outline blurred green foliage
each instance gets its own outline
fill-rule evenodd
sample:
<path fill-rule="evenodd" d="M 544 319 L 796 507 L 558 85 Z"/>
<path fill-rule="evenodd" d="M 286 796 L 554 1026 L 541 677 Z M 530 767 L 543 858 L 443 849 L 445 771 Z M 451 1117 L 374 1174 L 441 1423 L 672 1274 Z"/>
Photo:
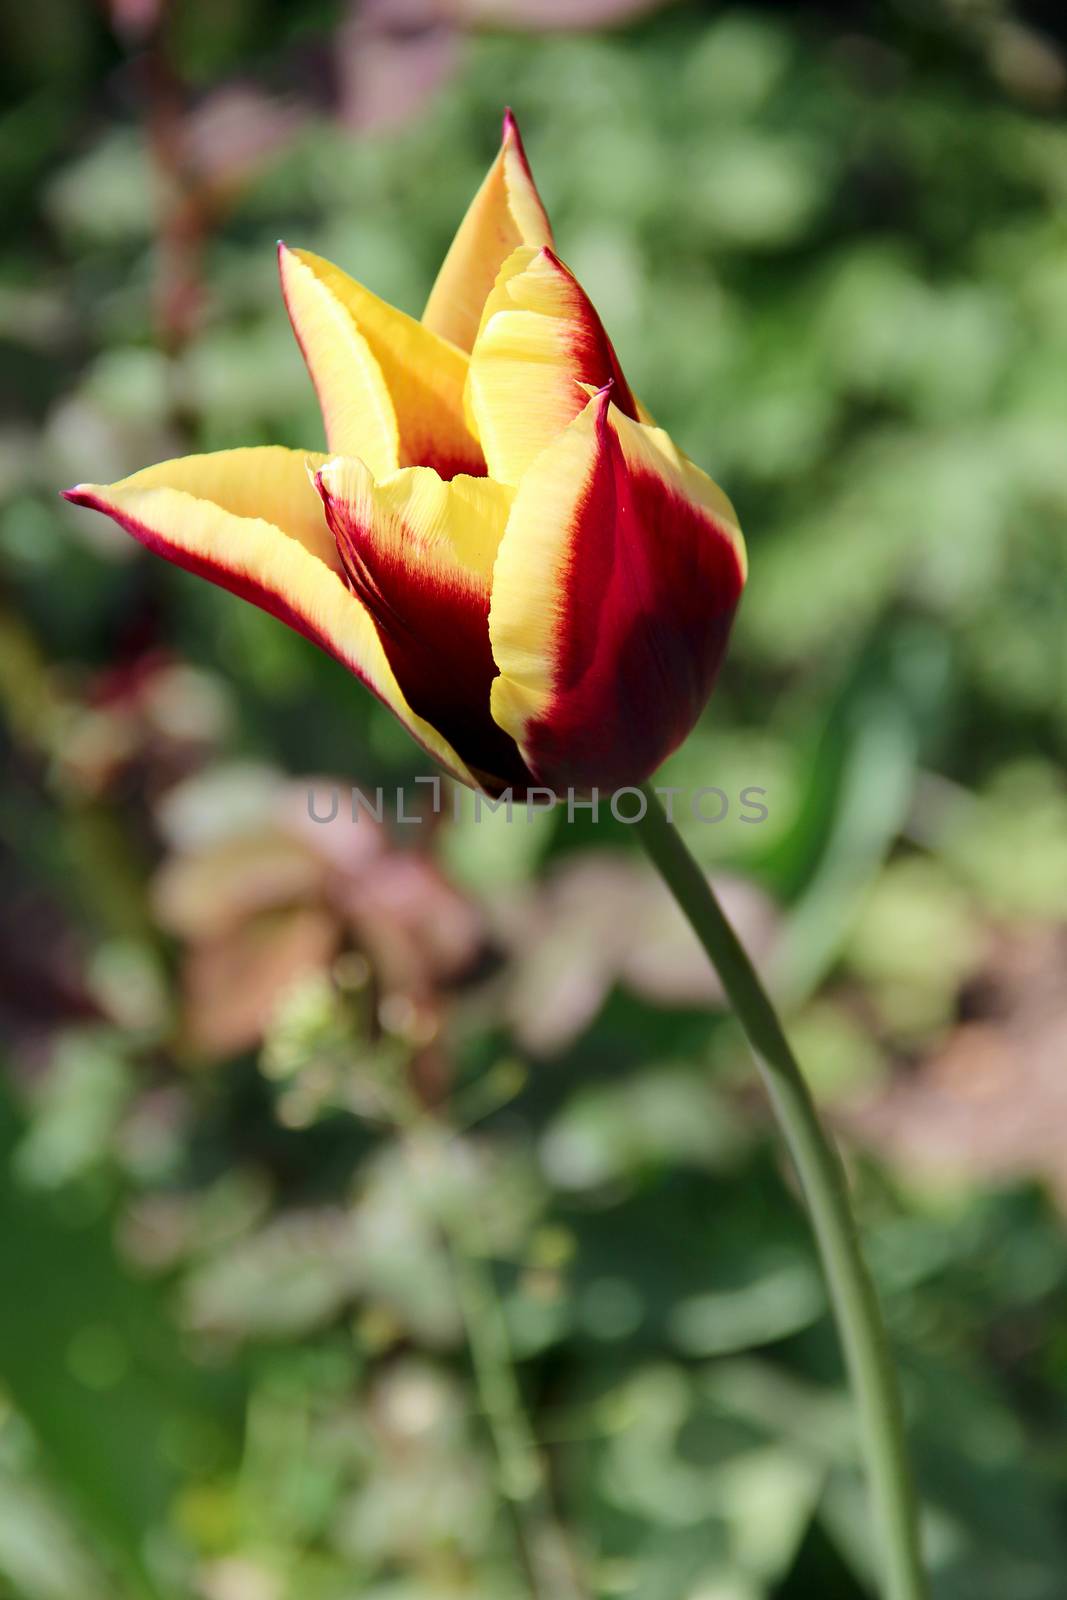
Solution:
<path fill-rule="evenodd" d="M 274 238 L 319 250 L 413 313 L 494 148 L 502 103 L 515 105 L 563 255 L 590 289 L 645 404 L 731 493 L 750 541 L 751 579 L 729 664 L 705 721 L 663 772 L 666 784 L 765 789 L 768 820 L 685 826 L 706 865 L 732 870 L 737 914 L 787 1004 L 811 1078 L 852 1149 L 856 1195 L 902 1366 L 937 1600 L 1060 1600 L 1067 1580 L 1067 1172 L 1062 1074 L 1067 958 L 1067 152 L 1064 43 L 1000 4 L 807 8 L 678 4 L 608 33 L 429 34 L 438 86 L 394 125 L 354 128 L 322 92 L 369 43 L 332 4 L 182 0 L 160 45 L 139 29 L 154 7 L 41 0 L 3 18 L 0 514 L 0 689 L 5 713 L 0 1007 L 11 1041 L 0 1223 L 6 1273 L 0 1332 L 0 1593 L 21 1600 L 194 1595 L 200 1600 L 503 1600 L 526 1592 L 472 1366 L 455 1251 L 488 1270 L 585 1594 L 600 1600 L 853 1600 L 871 1593 L 872 1552 L 839 1360 L 807 1231 L 732 1027 L 613 825 L 445 821 L 367 863 L 296 837 L 283 805 L 322 772 L 369 789 L 415 778 L 418 752 L 341 670 L 270 619 L 135 552 L 116 531 L 56 502 L 59 484 L 115 477 L 165 455 L 270 440 L 318 448 L 322 425 L 276 290 Z M 200 159 L 195 315 L 175 332 L 163 307 L 174 190 L 145 62 L 159 49 Z M 431 1163 L 397 1084 L 437 1106 L 448 1136 Z M 236 79 L 258 97 L 221 133 L 204 108 Z"/>

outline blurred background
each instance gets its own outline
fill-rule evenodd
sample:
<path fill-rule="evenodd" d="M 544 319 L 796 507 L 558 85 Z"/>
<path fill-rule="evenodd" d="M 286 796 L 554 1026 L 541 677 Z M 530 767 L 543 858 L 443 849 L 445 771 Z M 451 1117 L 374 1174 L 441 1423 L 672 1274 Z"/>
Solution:
<path fill-rule="evenodd" d="M 275 238 L 321 251 L 403 308 L 418 313 L 448 239 L 496 148 L 502 105 L 514 105 L 563 255 L 587 285 L 648 408 L 729 489 L 749 538 L 752 576 L 727 669 L 707 717 L 661 781 L 724 790 L 727 815 L 684 827 L 772 982 L 819 1097 L 842 1142 L 905 1383 L 937 1600 L 1061 1600 L 1067 1589 L 1067 631 L 1067 26 L 1057 5 L 986 0 L 656 6 L 636 0 L 110 0 L 37 0 L 0 18 L 0 169 L 6 237 L 0 276 L 0 698 L 2 702 L 0 1336 L 0 1595 L 19 1600 L 792 1600 L 870 1597 L 872 1552 L 837 1345 L 796 1193 L 740 1043 L 701 960 L 620 825 L 437 818 L 412 827 L 309 823 L 307 789 L 411 783 L 426 758 L 339 667 L 271 619 L 154 559 L 55 491 L 189 450 L 269 442 L 321 448 L 321 421 L 276 287 Z M 540 1446 L 545 1483 L 516 1509 L 514 1476 Z M 743 821 L 742 788 L 764 789 L 765 821 Z"/>

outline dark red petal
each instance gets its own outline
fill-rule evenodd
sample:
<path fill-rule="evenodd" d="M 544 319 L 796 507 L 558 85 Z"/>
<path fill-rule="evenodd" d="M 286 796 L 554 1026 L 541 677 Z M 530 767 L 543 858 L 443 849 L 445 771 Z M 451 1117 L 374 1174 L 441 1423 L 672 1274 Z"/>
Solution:
<path fill-rule="evenodd" d="M 544 452 L 520 486 L 495 568 L 491 635 L 501 675 L 493 696 L 494 713 L 515 738 L 531 771 L 546 786 L 607 791 L 643 782 L 686 737 L 707 701 L 722 659 L 744 580 L 740 535 L 726 519 L 729 504 L 706 476 L 679 457 L 663 436 L 618 415 L 605 392 L 595 397 L 570 430 Z"/>
<path fill-rule="evenodd" d="M 639 417 L 637 403 L 624 374 L 614 347 L 597 311 L 574 275 L 550 248 L 544 247 L 542 253 L 570 286 L 569 302 L 571 309 L 571 373 L 576 380 L 598 391 L 611 384 L 611 402 L 626 415 L 635 420 Z"/>
<path fill-rule="evenodd" d="M 532 780 L 513 739 L 493 721 L 490 711 L 490 686 L 496 674 L 488 633 L 489 587 L 471 574 L 415 562 L 406 551 L 382 540 L 378 526 L 354 502 L 332 493 L 320 474 L 317 480 L 329 527 L 334 535 L 345 576 L 374 621 L 385 655 L 409 706 L 463 754 L 463 759 L 489 792 L 497 793 L 512 785 L 518 798 Z"/>

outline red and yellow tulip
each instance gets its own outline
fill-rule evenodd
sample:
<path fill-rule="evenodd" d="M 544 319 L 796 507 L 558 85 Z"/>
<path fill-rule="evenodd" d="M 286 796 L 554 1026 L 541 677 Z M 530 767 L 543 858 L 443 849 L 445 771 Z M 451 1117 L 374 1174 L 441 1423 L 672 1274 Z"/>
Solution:
<path fill-rule="evenodd" d="M 734 512 L 725 495 L 654 426 L 632 394 L 606 332 L 581 286 L 560 259 L 510 112 L 499 152 L 446 257 L 420 322 L 387 305 L 335 266 L 307 251 L 279 247 L 282 292 L 325 417 L 328 455 L 266 446 L 185 457 L 148 468 L 111 485 L 78 484 L 66 498 L 109 514 L 145 546 L 266 609 L 331 653 L 378 695 L 428 751 L 457 779 L 489 791 L 617 789 L 644 780 L 689 732 L 710 693 L 744 581 L 746 555 Z"/>

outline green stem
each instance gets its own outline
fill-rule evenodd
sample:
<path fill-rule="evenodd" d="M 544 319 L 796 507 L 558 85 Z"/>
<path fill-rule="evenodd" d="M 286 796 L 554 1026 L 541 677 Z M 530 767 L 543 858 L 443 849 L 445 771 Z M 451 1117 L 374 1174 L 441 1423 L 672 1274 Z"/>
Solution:
<path fill-rule="evenodd" d="M 921 1561 L 916 1510 L 897 1383 L 876 1294 L 862 1255 L 841 1160 L 822 1128 L 814 1102 L 772 1004 L 706 878 L 663 809 L 651 785 L 644 788 L 648 808 L 636 826 L 645 849 L 692 926 L 714 966 L 746 1034 L 796 1168 L 813 1223 L 857 1405 L 871 1498 L 882 1541 L 886 1600 L 926 1600 L 928 1592 Z"/>
<path fill-rule="evenodd" d="M 505 1313 L 493 1282 L 482 1221 L 463 1200 L 450 1197 L 448 1180 L 434 1188 L 435 1213 L 447 1246 L 477 1394 L 496 1458 L 498 1489 L 513 1522 L 517 1548 L 533 1600 L 583 1600 L 572 1556 L 553 1511 L 544 1463 L 527 1416 L 517 1378 Z M 406 1124 L 416 1168 L 438 1168 L 447 1158 L 448 1131 L 424 1114 Z"/>

